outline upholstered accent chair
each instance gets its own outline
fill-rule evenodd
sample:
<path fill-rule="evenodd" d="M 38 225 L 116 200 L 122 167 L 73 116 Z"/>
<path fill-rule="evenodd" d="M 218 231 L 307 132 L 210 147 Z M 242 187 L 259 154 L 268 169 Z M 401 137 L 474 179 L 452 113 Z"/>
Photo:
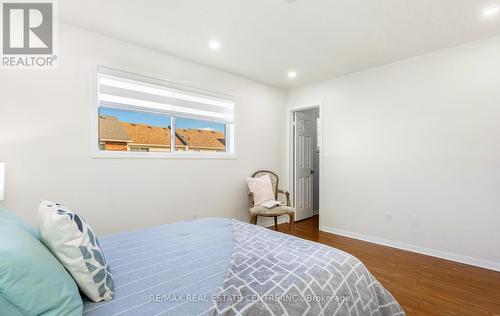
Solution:
<path fill-rule="evenodd" d="M 256 178 L 264 176 L 269 175 L 271 179 L 273 190 L 275 196 L 275 200 L 278 200 L 278 194 L 283 194 L 286 198 L 286 205 L 278 206 L 271 208 L 267 208 L 261 205 L 255 205 L 253 193 L 249 191 L 248 200 L 249 204 L 250 220 L 251 224 L 257 224 L 258 216 L 269 217 L 274 217 L 274 222 L 275 230 L 278 231 L 277 219 L 279 216 L 286 215 L 289 217 L 289 230 L 290 234 L 293 232 L 295 215 L 295 209 L 291 207 L 290 197 L 290 193 L 279 189 L 279 178 L 277 174 L 271 171 L 261 170 L 256 172 L 252 176 L 252 178 Z"/>

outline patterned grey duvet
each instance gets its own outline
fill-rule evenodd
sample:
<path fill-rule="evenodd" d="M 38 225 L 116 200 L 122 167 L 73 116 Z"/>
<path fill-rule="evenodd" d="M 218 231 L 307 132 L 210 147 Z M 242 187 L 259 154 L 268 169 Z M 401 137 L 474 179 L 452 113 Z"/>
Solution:
<path fill-rule="evenodd" d="M 224 219 L 205 219 L 188 222 L 184 222 L 128 233 L 101 237 L 101 246 L 111 266 L 115 283 L 115 298 L 111 301 L 96 303 L 88 301 L 84 303 L 84 315 L 381 315 L 405 315 L 397 302 L 368 271 L 360 261 L 346 253 L 330 247 L 234 220 Z"/>

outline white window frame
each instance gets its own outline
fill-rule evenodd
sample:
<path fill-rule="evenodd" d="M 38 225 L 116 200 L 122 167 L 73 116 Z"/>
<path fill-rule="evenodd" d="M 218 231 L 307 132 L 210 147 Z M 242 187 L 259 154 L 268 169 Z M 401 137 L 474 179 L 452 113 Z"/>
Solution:
<path fill-rule="evenodd" d="M 162 79 L 162 75 L 144 75 L 137 71 L 130 70 L 125 67 L 112 67 L 105 65 L 97 65 L 93 72 L 92 88 L 93 102 L 91 114 L 91 152 L 93 158 L 118 159 L 128 159 L 132 158 L 147 159 L 237 159 L 237 128 L 238 124 L 237 119 L 237 114 L 236 95 L 231 93 L 221 92 L 201 88 L 194 84 L 171 79 Z M 233 100 L 235 104 L 234 109 L 234 117 L 233 124 L 226 124 L 226 130 L 225 137 L 226 148 L 232 147 L 230 152 L 206 152 L 184 151 L 158 152 L 111 151 L 100 150 L 99 131 L 99 81 L 98 79 L 100 67 L 144 77 L 150 77 L 155 80 L 171 84 L 174 87 L 185 87 L 187 90 L 209 95 L 222 95 Z M 165 113 L 165 115 L 172 116 L 172 131 L 175 131 L 175 116 Z M 125 105 L 122 110 L 130 110 Z M 151 113 L 159 114 L 159 111 L 151 111 Z M 171 133 L 172 137 L 175 137 L 175 133 Z M 121 107 L 112 107 L 119 109 Z M 141 111 L 146 113 L 149 111 Z"/>

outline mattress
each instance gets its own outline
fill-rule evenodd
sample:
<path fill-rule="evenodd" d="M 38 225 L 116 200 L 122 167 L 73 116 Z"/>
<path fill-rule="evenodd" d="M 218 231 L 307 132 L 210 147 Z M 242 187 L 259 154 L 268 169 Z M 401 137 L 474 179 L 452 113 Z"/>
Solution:
<path fill-rule="evenodd" d="M 233 250 L 233 233 L 231 219 L 201 219 L 193 221 L 180 222 L 137 231 L 104 236 L 99 239 L 101 247 L 111 267 L 115 288 L 115 295 L 113 300 L 95 303 L 84 299 L 84 315 L 197 315 L 208 311 L 212 304 L 211 297 L 217 293 L 223 283 Z"/>

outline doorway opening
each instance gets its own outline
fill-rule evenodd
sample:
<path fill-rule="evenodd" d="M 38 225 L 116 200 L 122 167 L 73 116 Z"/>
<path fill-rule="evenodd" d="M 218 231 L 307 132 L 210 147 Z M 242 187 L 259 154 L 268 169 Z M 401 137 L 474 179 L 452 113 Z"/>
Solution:
<path fill-rule="evenodd" d="M 296 212 L 295 219 L 299 221 L 319 214 L 320 206 L 320 159 L 322 147 L 321 122 L 321 113 L 319 104 L 317 105 L 291 110 L 291 139 L 290 143 L 291 147 L 291 183 L 293 202 Z"/>

